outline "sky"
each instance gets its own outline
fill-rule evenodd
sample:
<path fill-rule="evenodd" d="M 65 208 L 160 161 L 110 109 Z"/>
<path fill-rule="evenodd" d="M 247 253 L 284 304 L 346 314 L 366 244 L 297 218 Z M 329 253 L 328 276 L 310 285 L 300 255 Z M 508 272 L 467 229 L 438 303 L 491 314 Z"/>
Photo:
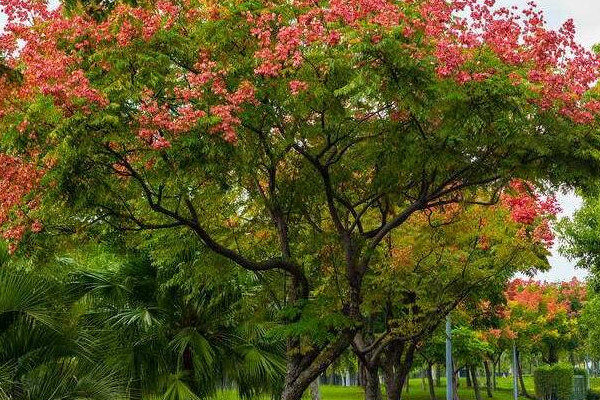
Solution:
<path fill-rule="evenodd" d="M 566 20 L 570 18 L 574 20 L 577 31 L 577 38 L 580 43 L 589 48 L 593 45 L 600 42 L 600 24 L 597 19 L 600 14 L 600 0 L 537 0 L 536 3 L 540 9 L 544 11 L 548 24 L 552 27 L 557 28 Z M 549 272 L 538 274 L 537 279 L 553 281 L 568 280 L 575 276 L 582 279 L 586 276 L 586 271 L 574 268 L 574 262 L 570 261 L 558 254 L 558 248 L 561 242 L 557 242 L 552 250 L 553 255 L 549 260 L 552 268 Z M 570 217 L 581 205 L 581 200 L 572 193 L 557 195 L 563 211 L 560 217 Z M 524 8 L 530 0 L 497 0 L 497 6 L 510 6 L 514 5 Z M 6 20 L 0 11 L 0 30 Z M 56 0 L 50 2 L 56 4 Z"/>

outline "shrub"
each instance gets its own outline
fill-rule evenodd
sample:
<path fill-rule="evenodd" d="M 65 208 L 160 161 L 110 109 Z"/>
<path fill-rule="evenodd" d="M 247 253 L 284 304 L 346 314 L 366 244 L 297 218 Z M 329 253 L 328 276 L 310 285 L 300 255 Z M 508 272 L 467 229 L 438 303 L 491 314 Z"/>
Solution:
<path fill-rule="evenodd" d="M 559 363 L 554 365 L 539 367 L 534 373 L 534 377 L 535 391 L 538 399 L 543 400 L 570 400 L 573 390 L 573 379 L 574 373 L 572 365 Z"/>
<path fill-rule="evenodd" d="M 588 386 L 589 375 L 587 370 L 586 368 L 576 367 L 574 369 L 574 375 L 577 376 L 583 376 L 585 380 L 584 379 L 585 388 L 589 387 Z"/>
<path fill-rule="evenodd" d="M 586 395 L 586 400 L 600 400 L 600 392 L 599 392 L 595 390 L 589 390 Z"/>

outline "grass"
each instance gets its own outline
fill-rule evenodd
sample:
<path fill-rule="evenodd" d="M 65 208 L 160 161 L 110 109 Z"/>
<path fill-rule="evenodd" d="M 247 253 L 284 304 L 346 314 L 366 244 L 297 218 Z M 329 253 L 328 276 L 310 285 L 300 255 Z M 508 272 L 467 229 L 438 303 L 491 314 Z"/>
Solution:
<path fill-rule="evenodd" d="M 320 387 L 322 400 L 364 400 L 364 390 L 360 387 L 345 387 L 326 385 Z M 512 400 L 512 377 L 505 378 L 497 378 L 497 383 L 498 389 L 494 393 L 494 397 L 490 399 L 486 396 L 485 387 L 481 388 L 482 392 L 482 396 L 484 400 Z M 422 388 L 422 380 L 418 378 L 411 379 L 408 393 L 403 393 L 403 400 L 429 400 L 429 393 L 427 387 Z M 475 396 L 472 388 L 467 388 L 465 380 L 461 379 L 459 390 L 459 396 L 461 400 L 475 400 Z M 216 400 L 240 400 L 235 391 L 225 391 L 218 394 Z M 445 400 L 445 383 L 442 379 L 442 387 L 436 387 L 436 395 L 438 400 Z M 533 393 L 533 378 L 529 376 L 524 377 L 526 387 L 530 393 Z M 480 384 L 485 384 L 485 377 L 480 377 Z M 597 381 L 600 387 L 600 380 Z M 266 398 L 259 400 L 268 400 Z"/>

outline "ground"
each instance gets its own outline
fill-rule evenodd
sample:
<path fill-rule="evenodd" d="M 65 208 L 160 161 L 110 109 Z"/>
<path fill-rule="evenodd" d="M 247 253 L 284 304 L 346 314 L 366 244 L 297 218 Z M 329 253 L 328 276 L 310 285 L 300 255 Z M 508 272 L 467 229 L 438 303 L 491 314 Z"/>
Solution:
<path fill-rule="evenodd" d="M 321 387 L 322 400 L 362 400 L 364 397 L 364 393 L 361 387 L 342 387 L 325 385 Z M 428 390 L 422 388 L 422 380 L 414 377 L 411 381 L 408 393 L 403 396 L 403 400 L 429 400 L 429 395 Z M 495 391 L 494 396 L 491 400 L 512 400 L 512 377 L 498 378 L 498 390 Z M 459 396 L 461 400 L 474 400 L 475 398 L 472 388 L 466 388 L 466 384 L 463 380 L 459 389 Z M 227 391 L 219 394 L 216 400 L 238 400 L 239 398 L 235 391 Z M 524 378 L 526 387 L 530 393 L 534 392 L 532 377 L 527 376 Z M 445 400 L 445 388 L 443 387 L 436 387 L 436 392 L 438 400 Z M 592 386 L 600 389 L 600 378 L 592 379 Z M 484 400 L 489 400 L 486 395 L 485 387 L 482 387 L 482 395 Z"/>

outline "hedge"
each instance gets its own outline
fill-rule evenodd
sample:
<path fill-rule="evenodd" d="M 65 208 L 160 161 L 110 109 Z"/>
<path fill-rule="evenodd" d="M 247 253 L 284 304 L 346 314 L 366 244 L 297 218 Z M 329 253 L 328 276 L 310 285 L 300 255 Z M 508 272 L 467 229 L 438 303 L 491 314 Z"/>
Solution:
<path fill-rule="evenodd" d="M 552 365 L 539 367 L 534 373 L 534 380 L 536 396 L 540 400 L 570 400 L 573 392 L 573 379 L 574 373 L 572 365 L 561 363 Z"/>
<path fill-rule="evenodd" d="M 586 368 L 576 367 L 574 369 L 574 375 L 577 376 L 583 376 L 585 379 L 585 384 L 586 390 L 588 387 L 589 375 L 587 370 Z"/>

